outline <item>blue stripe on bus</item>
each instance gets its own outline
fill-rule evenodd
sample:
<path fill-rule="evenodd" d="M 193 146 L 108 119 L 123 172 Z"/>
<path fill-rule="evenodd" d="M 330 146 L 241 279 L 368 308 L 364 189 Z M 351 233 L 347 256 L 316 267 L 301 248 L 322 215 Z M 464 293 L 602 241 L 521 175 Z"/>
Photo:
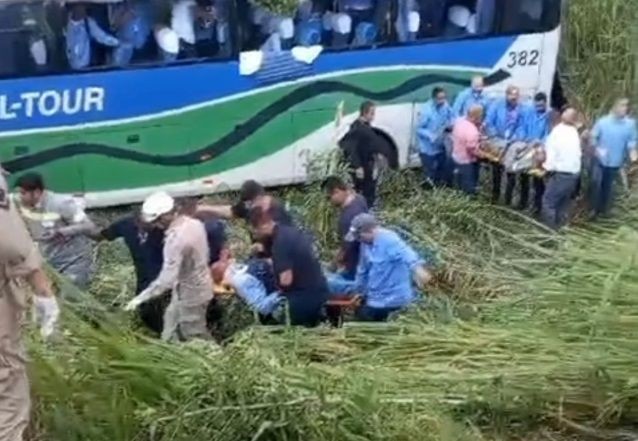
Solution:
<path fill-rule="evenodd" d="M 262 83 L 256 78 L 238 76 L 238 63 L 234 61 L 222 63 L 201 63 L 135 70 L 119 70 L 104 72 L 90 72 L 78 75 L 68 75 L 30 78 L 0 81 L 0 132 L 47 128 L 140 117 L 183 108 L 255 89 Z M 345 70 L 403 65 L 458 65 L 489 69 L 495 65 L 517 37 L 500 37 L 483 40 L 465 40 L 443 43 L 435 43 L 322 54 L 304 75 L 316 75 Z"/>

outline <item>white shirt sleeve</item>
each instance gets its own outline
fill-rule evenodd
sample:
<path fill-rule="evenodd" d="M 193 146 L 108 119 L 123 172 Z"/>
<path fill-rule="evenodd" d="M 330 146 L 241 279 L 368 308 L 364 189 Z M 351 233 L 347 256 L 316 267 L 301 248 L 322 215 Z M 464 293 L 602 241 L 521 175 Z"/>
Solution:
<path fill-rule="evenodd" d="M 557 139 L 557 126 L 550 133 L 546 141 L 545 148 L 545 161 L 542 167 L 547 171 L 555 171 L 556 169 L 558 143 L 556 137 Z"/>

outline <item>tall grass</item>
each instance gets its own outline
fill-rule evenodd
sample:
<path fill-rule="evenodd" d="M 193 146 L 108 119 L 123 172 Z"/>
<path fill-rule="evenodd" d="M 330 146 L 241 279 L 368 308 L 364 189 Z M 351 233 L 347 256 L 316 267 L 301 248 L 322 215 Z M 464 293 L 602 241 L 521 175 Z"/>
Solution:
<path fill-rule="evenodd" d="M 638 420 L 638 373 L 636 369 L 638 308 L 638 198 L 631 196 L 616 211 L 617 218 L 605 224 L 582 227 L 559 237 L 519 214 L 447 193 L 424 193 L 408 174 L 390 177 L 384 185 L 382 219 L 400 227 L 407 238 L 421 250 L 435 250 L 440 266 L 436 285 L 428 293 L 428 300 L 386 326 L 354 325 L 338 330 L 246 329 L 225 342 L 225 347 L 196 344 L 181 346 L 167 345 L 137 334 L 122 314 L 99 311 L 100 329 L 86 321 L 87 311 L 77 305 L 66 310 L 63 337 L 45 346 L 36 339 L 30 343 L 35 415 L 34 441 L 124 441 L 353 440 L 448 441 L 513 439 L 540 425 L 579 427 L 575 421 L 598 429 Z M 562 60 L 569 94 L 593 115 L 606 109 L 616 96 L 634 92 L 636 50 L 630 38 L 638 9 L 638 0 L 571 0 Z M 129 263 L 117 244 L 100 249 L 104 267 L 93 291 L 105 305 L 116 305 L 132 294 Z M 285 195 L 298 206 L 306 224 L 313 230 L 324 253 L 335 245 L 333 212 L 316 186 Z"/>
<path fill-rule="evenodd" d="M 609 109 L 614 99 L 624 95 L 638 99 L 637 75 L 638 53 L 638 0 L 567 0 L 568 9 L 564 29 L 564 37 L 561 56 L 560 68 L 566 79 L 565 85 L 570 99 L 584 109 L 590 116 L 599 114 Z"/>
<path fill-rule="evenodd" d="M 51 345 L 31 344 L 32 368 L 39 431 L 47 441 L 288 440 L 458 440 L 507 438 L 542 425 L 576 421 L 603 428 L 638 418 L 635 354 L 638 349 L 635 327 L 638 304 L 638 233 L 613 222 L 595 229 L 573 231 L 562 239 L 513 213 L 446 193 L 425 194 L 409 176 L 400 175 L 385 182 L 386 202 L 381 218 L 412 227 L 409 238 L 416 247 L 436 248 L 447 270 L 427 300 L 388 325 L 351 325 L 339 330 L 324 329 L 308 330 L 249 328 L 232 336 L 223 349 L 203 343 L 178 347 L 147 339 L 125 325 L 121 313 L 99 313 L 100 330 L 72 312 L 88 315 L 80 305 L 66 311 L 64 337 Z M 329 212 L 317 187 L 309 186 L 304 192 L 287 195 L 299 206 L 306 225 L 329 244 L 327 221 L 316 210 Z M 630 198 L 619 213 L 621 223 L 635 223 L 636 199 Z M 461 314 L 463 304 L 472 307 L 473 315 Z"/>

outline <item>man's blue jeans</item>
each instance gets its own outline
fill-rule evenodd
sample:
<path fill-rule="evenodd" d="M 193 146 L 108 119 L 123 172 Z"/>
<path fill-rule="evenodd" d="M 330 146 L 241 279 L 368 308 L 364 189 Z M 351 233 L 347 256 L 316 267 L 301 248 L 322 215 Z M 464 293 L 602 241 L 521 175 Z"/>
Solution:
<path fill-rule="evenodd" d="M 470 163 L 468 164 L 457 164 L 459 188 L 465 193 L 471 196 L 475 196 L 477 192 L 478 183 L 479 175 L 479 163 Z"/>
<path fill-rule="evenodd" d="M 327 273 L 326 276 L 329 292 L 332 295 L 336 295 L 355 294 L 355 290 L 356 286 L 355 281 L 346 277 L 341 273 Z"/>
<path fill-rule="evenodd" d="M 453 166 L 444 151 L 433 155 L 422 153 L 420 153 L 420 156 L 424 177 L 429 184 L 438 187 L 446 185 L 450 185 L 453 171 Z"/>
<path fill-rule="evenodd" d="M 402 308 L 373 308 L 366 305 L 362 305 L 356 312 L 356 319 L 360 321 L 369 321 L 377 322 L 386 321 L 389 315 L 394 312 L 399 310 Z"/>
<path fill-rule="evenodd" d="M 613 192 L 614 184 L 619 172 L 619 167 L 607 167 L 602 165 L 599 161 L 595 160 L 592 166 L 592 171 L 590 193 L 589 197 L 591 207 L 596 215 L 606 215 L 610 209 L 613 198 Z"/>
<path fill-rule="evenodd" d="M 542 205 L 542 219 L 545 224 L 551 228 L 558 229 L 566 223 L 569 209 L 575 193 L 579 180 L 579 174 L 567 173 L 553 173 L 548 179 Z"/>

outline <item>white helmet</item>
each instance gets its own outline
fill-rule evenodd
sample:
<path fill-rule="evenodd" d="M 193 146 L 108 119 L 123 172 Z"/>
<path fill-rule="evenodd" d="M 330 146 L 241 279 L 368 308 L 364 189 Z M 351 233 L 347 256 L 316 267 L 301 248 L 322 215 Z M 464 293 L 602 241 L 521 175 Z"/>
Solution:
<path fill-rule="evenodd" d="M 147 197 L 143 203 L 141 213 L 143 221 L 149 223 L 156 221 L 161 216 L 170 212 L 174 209 L 175 205 L 174 199 L 166 192 L 156 192 Z"/>

